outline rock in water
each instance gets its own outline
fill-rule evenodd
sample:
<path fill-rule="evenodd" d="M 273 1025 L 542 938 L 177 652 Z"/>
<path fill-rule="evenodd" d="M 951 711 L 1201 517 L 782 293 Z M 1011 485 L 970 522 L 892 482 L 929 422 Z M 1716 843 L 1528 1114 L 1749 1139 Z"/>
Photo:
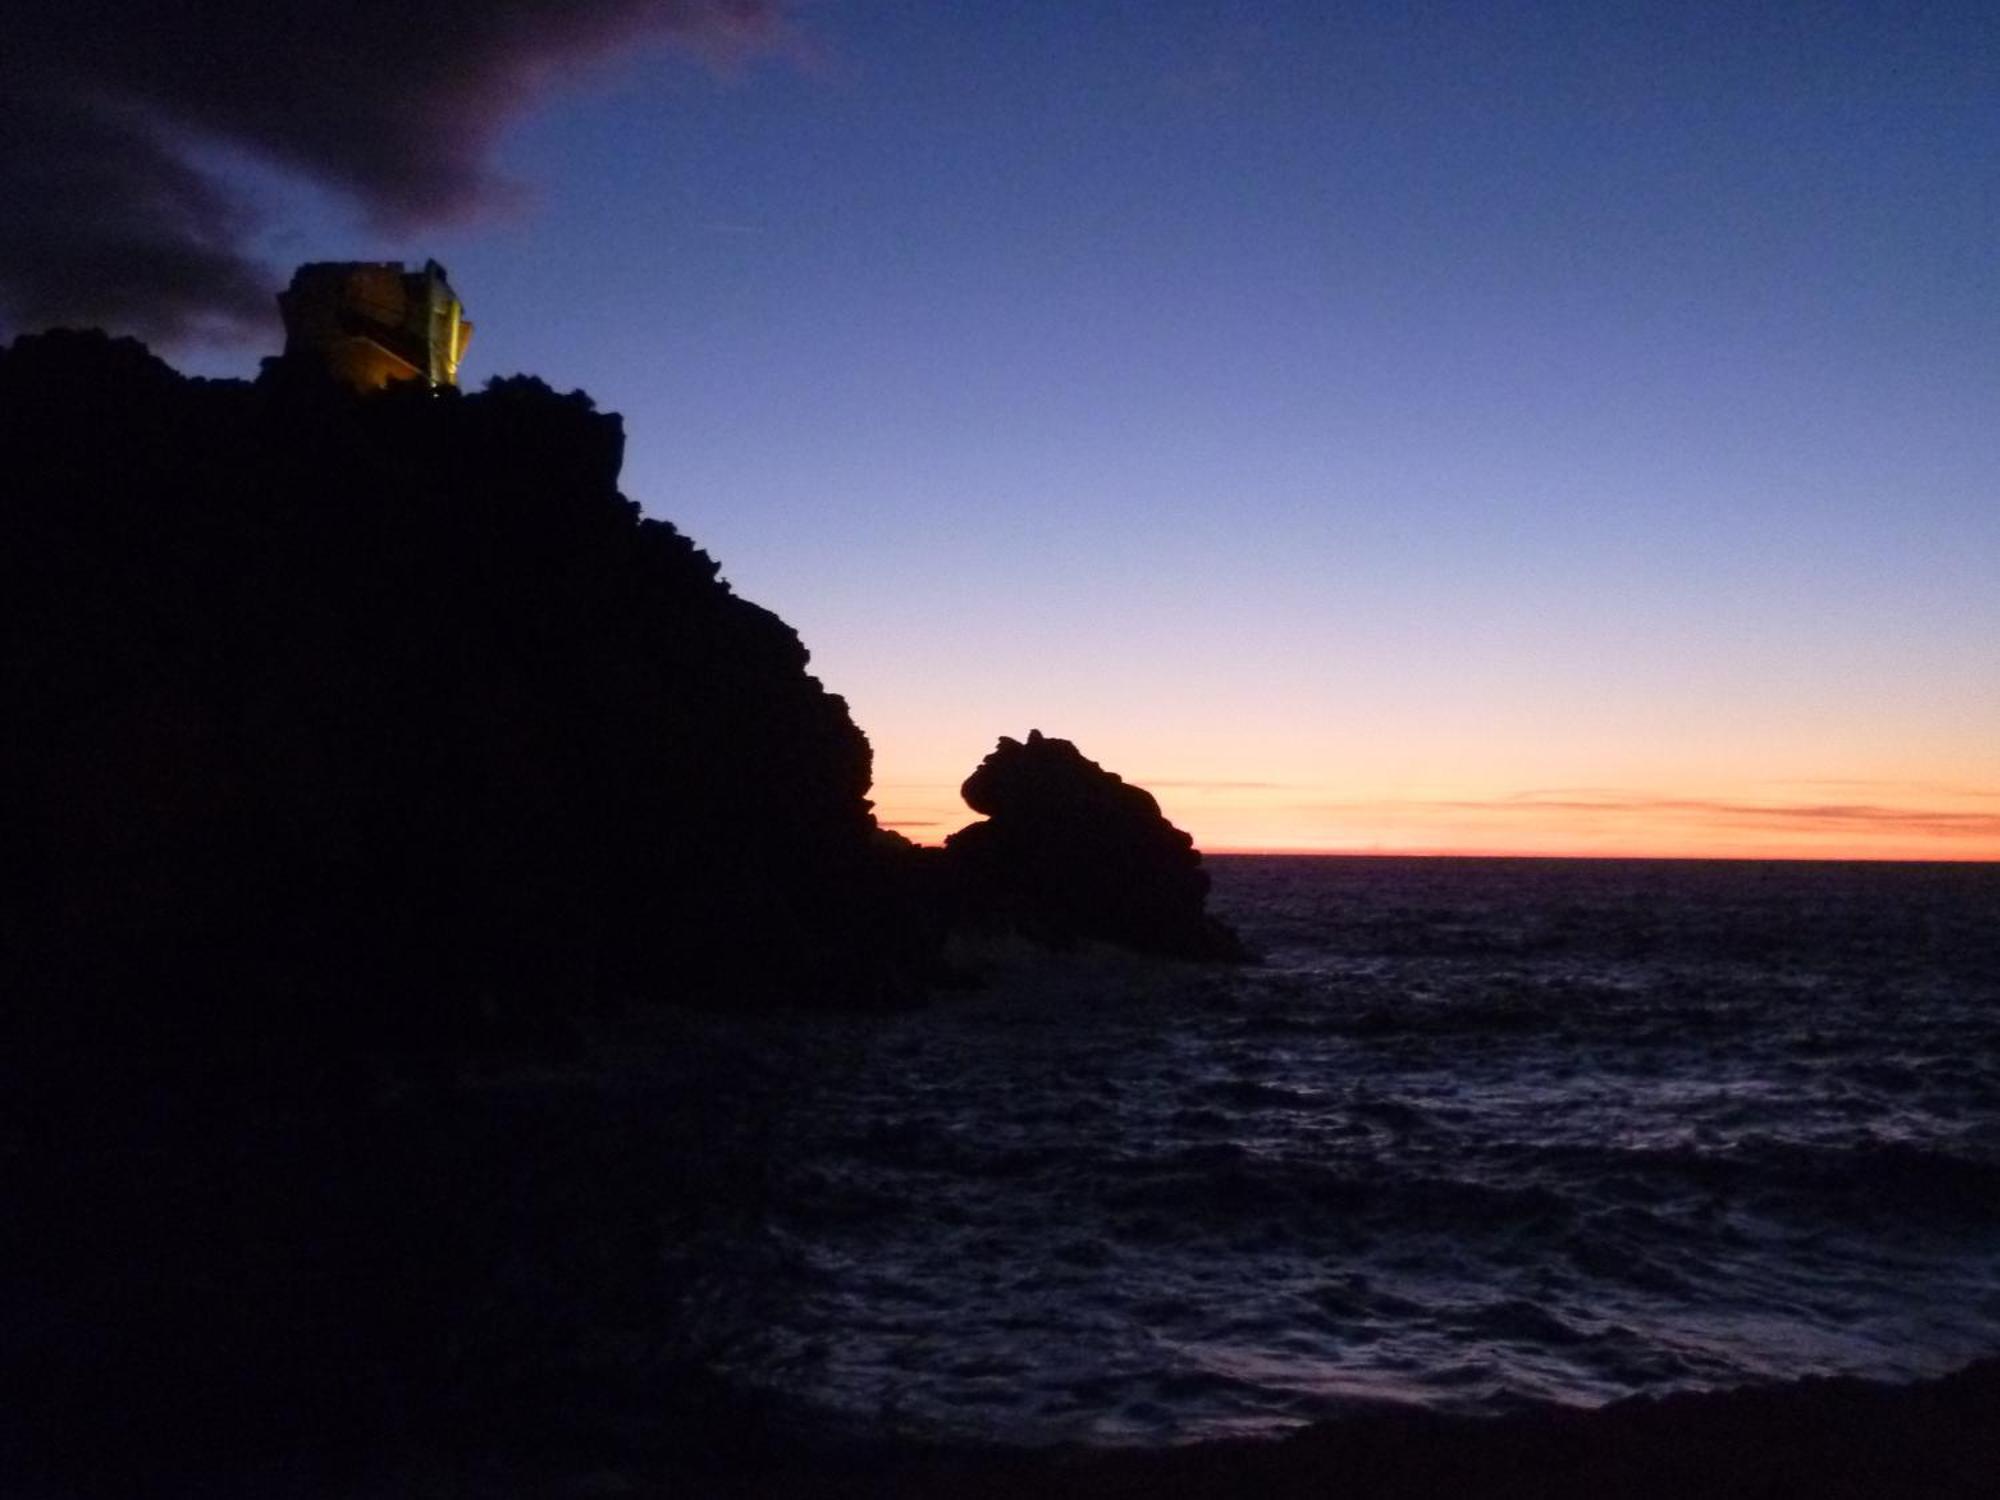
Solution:
<path fill-rule="evenodd" d="M 1008 921 L 1032 937 L 1059 945 L 1093 937 L 1148 952 L 1209 961 L 1243 961 L 1249 956 L 1235 933 L 1204 911 L 1210 881 L 1190 836 L 1167 821 L 1153 796 L 1086 758 L 1073 743 L 1032 731 L 1024 743 L 1005 736 L 965 783 L 961 794 L 972 809 L 988 816 L 946 839 L 947 859 L 968 915 Z"/>

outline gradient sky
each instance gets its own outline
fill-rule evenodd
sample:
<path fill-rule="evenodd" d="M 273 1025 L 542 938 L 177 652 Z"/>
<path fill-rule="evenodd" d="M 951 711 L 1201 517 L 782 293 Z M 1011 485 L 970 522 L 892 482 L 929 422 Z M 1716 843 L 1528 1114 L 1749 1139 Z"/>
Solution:
<path fill-rule="evenodd" d="M 924 839 L 969 821 L 955 788 L 999 736 L 1041 728 L 1153 790 L 1205 848 L 2000 858 L 2000 7 L 1986 3 L 930 4 L 824 0 L 793 5 L 781 35 L 733 63 L 661 47 L 564 73 L 499 139 L 493 163 L 521 194 L 473 223 L 385 235 L 345 201 L 217 148 L 207 158 L 264 205 L 266 260 L 438 255 L 477 322 L 466 379 L 526 369 L 626 415 L 626 491 L 716 554 L 736 588 L 794 623 L 874 744 L 881 816 Z M 210 349 L 183 367 L 243 373 L 251 355 Z"/>

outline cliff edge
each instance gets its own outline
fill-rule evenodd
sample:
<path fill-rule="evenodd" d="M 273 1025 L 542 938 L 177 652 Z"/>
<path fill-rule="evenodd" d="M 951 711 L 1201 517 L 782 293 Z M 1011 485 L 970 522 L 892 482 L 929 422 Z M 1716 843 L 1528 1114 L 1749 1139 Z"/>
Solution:
<path fill-rule="evenodd" d="M 870 748 L 840 700 L 809 674 L 806 648 L 781 619 L 732 593 L 711 557 L 619 493 L 620 419 L 530 378 L 495 380 L 479 395 L 410 385 L 362 396 L 299 364 L 273 360 L 256 383 L 183 378 L 130 339 L 54 331 L 0 350 L 0 562 L 0 973 L 28 1030 L 208 1046 L 227 1041 L 440 1045 L 634 997 L 713 1003 L 855 1003 L 903 993 L 919 960 L 897 912 L 901 876 L 869 810 Z"/>

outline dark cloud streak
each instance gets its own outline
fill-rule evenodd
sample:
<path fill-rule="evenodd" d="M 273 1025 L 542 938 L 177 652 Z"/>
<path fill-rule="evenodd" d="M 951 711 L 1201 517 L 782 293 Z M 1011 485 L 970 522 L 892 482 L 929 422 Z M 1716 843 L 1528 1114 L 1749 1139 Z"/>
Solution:
<path fill-rule="evenodd" d="M 1988 839 L 2000 837 L 2000 813 L 1954 808 L 1867 803 L 1777 803 L 1585 790 L 1524 792 L 1490 799 L 1421 799 L 1313 804 L 1311 810 L 1323 814 L 1364 815 L 1387 811 L 1499 816 L 1515 821 L 1548 814 L 1606 817 L 1674 818 L 1740 832 L 1894 834 Z M 1967 791 L 1961 795 L 1989 797 L 1990 791 Z"/>
<path fill-rule="evenodd" d="M 9 95 L 0 105 L 0 201 L 10 206 L 0 217 L 0 322 L 23 330 L 64 322 L 92 323 L 166 342 L 194 333 L 226 334 L 269 322 L 271 279 L 246 260 L 239 247 L 251 221 L 221 188 L 169 149 L 146 125 L 117 110 L 78 107 L 58 99 Z"/>
<path fill-rule="evenodd" d="M 652 42 L 672 40 L 723 63 L 775 46 L 784 38 L 777 0 L 411 0 L 395 5 L 347 0 L 179 0 L 173 5 L 81 1 L 35 5 L 13 22 L 0 63 L 0 199 L 9 206 L 0 229 L 0 327 L 30 328 L 56 322 L 97 323 L 164 342 L 267 325 L 274 276 L 247 253 L 254 222 L 227 189 L 189 160 L 189 141 L 223 141 L 353 197 L 374 227 L 393 233 L 464 220 L 510 200 L 510 187 L 492 172 L 490 154 L 504 127 L 574 69 Z"/>

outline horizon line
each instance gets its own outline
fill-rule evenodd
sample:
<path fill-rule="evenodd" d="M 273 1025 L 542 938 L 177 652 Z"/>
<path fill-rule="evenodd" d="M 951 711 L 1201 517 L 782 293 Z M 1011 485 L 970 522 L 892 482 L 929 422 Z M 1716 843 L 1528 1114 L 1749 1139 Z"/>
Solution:
<path fill-rule="evenodd" d="M 1631 852 L 1564 852 L 1431 849 L 1348 849 L 1295 847 L 1217 847 L 1197 850 L 1205 859 L 1213 857 L 1399 859 L 1452 859 L 1631 862 L 1958 865 L 2000 865 L 2000 857 L 1973 855 L 1939 857 L 1871 854 L 1767 854 L 1749 853 L 1671 854 Z"/>

